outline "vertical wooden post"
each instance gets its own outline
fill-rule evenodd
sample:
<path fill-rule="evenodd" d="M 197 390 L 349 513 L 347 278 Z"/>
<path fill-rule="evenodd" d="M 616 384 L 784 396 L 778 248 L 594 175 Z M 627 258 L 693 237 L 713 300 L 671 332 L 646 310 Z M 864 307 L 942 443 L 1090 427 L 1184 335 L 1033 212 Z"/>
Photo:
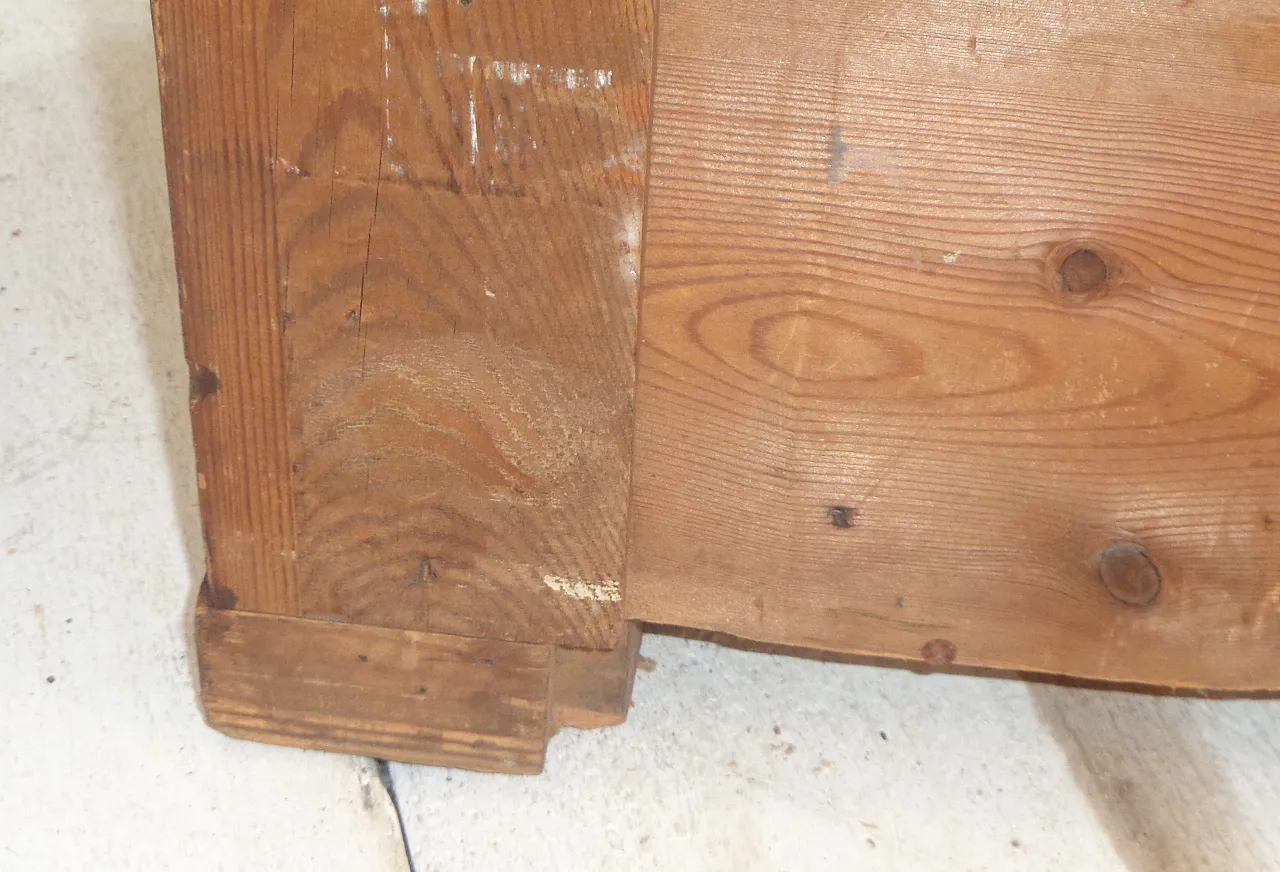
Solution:
<path fill-rule="evenodd" d="M 632 422 L 639 240 L 645 181 L 653 18 L 650 0 L 470 0 L 231 0 L 216 5 L 154 0 L 168 158 L 209 566 L 198 631 L 207 712 L 214 726 L 257 738 L 508 771 L 537 769 L 550 720 L 547 696 L 558 646 L 601 653 L 602 662 L 633 663 L 621 600 Z M 285 677 L 314 672 L 337 690 L 320 694 Z M 493 739 L 520 733 L 521 753 L 496 750 Z M 492 689 L 482 704 L 452 682 Z M 416 717 L 440 733 L 403 734 Z M 630 673 L 610 667 L 611 682 L 629 688 Z M 597 681 L 590 667 L 557 682 Z M 488 678 L 440 666 L 465 662 Z"/>

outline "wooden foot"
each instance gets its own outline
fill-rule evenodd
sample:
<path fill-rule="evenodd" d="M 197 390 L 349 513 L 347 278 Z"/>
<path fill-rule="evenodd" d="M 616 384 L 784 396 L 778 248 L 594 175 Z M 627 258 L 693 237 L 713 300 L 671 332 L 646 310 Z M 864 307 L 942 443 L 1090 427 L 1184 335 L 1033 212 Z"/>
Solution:
<path fill-rule="evenodd" d="M 561 725 L 592 727 L 619 723 L 625 718 L 640 634 L 633 626 L 625 644 L 613 652 L 557 651 L 553 646 L 481 639 L 213 608 L 205 595 L 197 607 L 196 628 L 202 698 L 208 724 L 229 735 L 256 741 L 484 771 L 531 774 L 541 772 L 548 738 Z"/>

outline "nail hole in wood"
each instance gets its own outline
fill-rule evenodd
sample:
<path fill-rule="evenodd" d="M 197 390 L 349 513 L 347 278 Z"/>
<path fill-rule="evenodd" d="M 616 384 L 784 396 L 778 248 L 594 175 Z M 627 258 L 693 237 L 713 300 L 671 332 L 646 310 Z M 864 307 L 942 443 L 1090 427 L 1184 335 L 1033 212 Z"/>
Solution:
<path fill-rule="evenodd" d="M 829 508 L 827 512 L 834 527 L 845 529 L 851 528 L 858 509 L 852 507 L 835 505 Z"/>

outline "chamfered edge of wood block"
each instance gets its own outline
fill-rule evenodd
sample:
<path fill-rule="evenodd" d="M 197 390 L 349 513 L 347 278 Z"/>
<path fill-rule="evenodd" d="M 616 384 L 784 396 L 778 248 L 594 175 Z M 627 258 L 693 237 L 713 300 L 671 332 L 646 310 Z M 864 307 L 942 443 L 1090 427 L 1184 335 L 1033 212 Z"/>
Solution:
<path fill-rule="evenodd" d="M 536 774 L 542 770 L 549 732 L 548 695 L 552 656 L 550 647 L 283 616 L 215 609 L 204 592 L 196 610 L 196 636 L 202 705 L 208 725 L 230 736 L 273 744 L 377 757 L 397 761 L 517 774 Z"/>

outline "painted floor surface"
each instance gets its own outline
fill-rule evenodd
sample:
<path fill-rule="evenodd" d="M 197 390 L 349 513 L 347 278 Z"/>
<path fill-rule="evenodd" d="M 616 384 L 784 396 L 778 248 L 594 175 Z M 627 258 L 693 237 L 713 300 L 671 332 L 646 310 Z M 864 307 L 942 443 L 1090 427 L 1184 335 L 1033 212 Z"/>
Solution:
<path fill-rule="evenodd" d="M 211 732 L 199 719 L 189 660 L 189 607 L 202 561 L 148 11 L 145 0 L 69 0 L 58 4 L 0 0 L 0 623 L 0 870 L 400 870 L 408 868 L 393 806 L 369 760 L 240 743 Z M 565 731 L 551 742 L 546 776 L 523 779 L 395 765 L 391 767 L 417 872 L 516 870 L 804 870 L 1280 870 L 1280 702 L 1163 699 L 777 658 L 672 638 L 648 637 L 643 648 L 655 667 L 638 675 L 633 713 L 625 727 L 596 732 Z"/>

